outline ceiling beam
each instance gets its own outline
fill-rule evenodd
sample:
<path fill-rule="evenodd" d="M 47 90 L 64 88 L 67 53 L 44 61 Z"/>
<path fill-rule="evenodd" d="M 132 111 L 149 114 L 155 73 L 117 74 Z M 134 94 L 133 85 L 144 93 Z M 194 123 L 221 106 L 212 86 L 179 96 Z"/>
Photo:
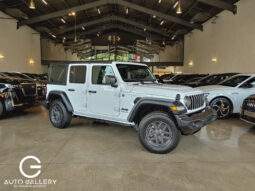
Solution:
<path fill-rule="evenodd" d="M 141 6 L 124 0 L 99 0 L 93 2 L 70 8 L 43 15 L 29 19 L 18 22 L 18 27 L 23 25 L 27 25 L 36 23 L 62 16 L 67 15 L 72 11 L 76 11 L 76 12 L 85 10 L 101 6 L 108 4 L 115 4 L 130 8 L 150 15 L 155 15 L 160 18 L 179 24 L 190 28 L 202 30 L 204 26 L 197 24 L 192 24 L 187 21 L 184 20 L 177 17 L 172 16 L 158 11 Z"/>
<path fill-rule="evenodd" d="M 199 2 L 209 5 L 222 9 L 227 10 L 233 12 L 233 14 L 236 14 L 237 12 L 237 6 L 223 1 L 221 0 L 196 0 Z"/>
<path fill-rule="evenodd" d="M 105 17 L 98 19 L 82 23 L 77 25 L 76 27 L 77 29 L 81 29 L 83 27 L 88 27 L 94 25 L 100 24 L 101 23 L 113 21 L 118 21 L 127 24 L 143 29 L 143 30 L 146 29 L 146 30 L 154 32 L 166 37 L 170 37 L 170 33 L 169 35 L 168 33 L 156 28 L 154 28 L 150 26 L 140 22 L 138 22 L 128 19 L 114 15 L 106 17 Z M 74 30 L 74 26 L 73 26 L 60 30 L 59 30 L 53 33 L 56 35 L 64 34 L 65 33 Z"/>
<path fill-rule="evenodd" d="M 110 25 L 105 25 L 102 27 L 98 27 L 91 30 L 86 31 L 78 34 L 77 35 L 79 38 L 85 36 L 92 34 L 98 34 L 96 33 L 100 32 L 111 29 L 118 29 L 131 33 L 144 37 L 148 36 L 142 31 L 136 30 L 136 29 L 125 26 L 114 24 L 108 24 Z M 72 34 L 65 37 L 68 39 L 72 39 L 74 38 L 74 34 Z M 152 36 L 153 38 L 157 36 Z"/>

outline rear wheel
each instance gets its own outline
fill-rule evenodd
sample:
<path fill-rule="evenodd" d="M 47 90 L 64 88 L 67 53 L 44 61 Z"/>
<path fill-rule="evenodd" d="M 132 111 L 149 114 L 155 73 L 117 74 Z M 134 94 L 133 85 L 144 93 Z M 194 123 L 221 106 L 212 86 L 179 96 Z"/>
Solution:
<path fill-rule="evenodd" d="M 72 117 L 72 113 L 68 112 L 66 108 L 62 102 L 61 100 L 55 100 L 50 104 L 49 115 L 51 123 L 57 128 L 61 128 L 62 129 L 68 127 L 70 125 Z"/>
<path fill-rule="evenodd" d="M 221 97 L 214 99 L 210 104 L 211 108 L 213 108 L 217 113 L 217 118 L 219 119 L 223 119 L 229 117 L 229 116 L 232 112 L 232 106 L 229 100 L 223 97 Z"/>
<path fill-rule="evenodd" d="M 141 143 L 145 148 L 151 152 L 155 153 L 164 154 L 169 152 L 175 149 L 179 142 L 180 138 L 180 131 L 176 128 L 175 124 L 169 117 L 166 113 L 162 112 L 152 112 L 145 116 L 141 121 L 139 125 L 139 129 L 138 131 L 139 135 L 139 139 Z"/>

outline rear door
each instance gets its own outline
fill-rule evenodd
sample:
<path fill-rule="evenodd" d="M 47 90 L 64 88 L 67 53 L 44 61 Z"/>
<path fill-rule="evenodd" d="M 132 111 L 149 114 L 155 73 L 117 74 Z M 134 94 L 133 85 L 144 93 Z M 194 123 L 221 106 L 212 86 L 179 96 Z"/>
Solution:
<path fill-rule="evenodd" d="M 74 114 L 80 115 L 84 115 L 85 114 L 87 109 L 85 108 L 87 107 L 86 100 L 86 86 L 87 66 L 85 65 L 80 65 L 74 64 L 69 66 L 68 74 L 67 79 L 67 87 L 66 91 L 69 99 L 72 105 L 74 110 Z"/>

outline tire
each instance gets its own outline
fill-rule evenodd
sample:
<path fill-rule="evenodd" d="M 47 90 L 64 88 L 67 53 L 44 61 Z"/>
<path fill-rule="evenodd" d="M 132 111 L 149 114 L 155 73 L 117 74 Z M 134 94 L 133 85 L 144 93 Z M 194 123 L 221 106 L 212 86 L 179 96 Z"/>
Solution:
<path fill-rule="evenodd" d="M 72 113 L 68 112 L 66 108 L 61 100 L 54 100 L 50 105 L 49 114 L 50 120 L 54 127 L 62 129 L 68 127 L 70 125 L 72 118 Z"/>
<path fill-rule="evenodd" d="M 217 112 L 217 118 L 220 119 L 225 119 L 229 117 L 232 112 L 232 103 L 226 98 L 222 97 L 218 97 L 218 98 L 213 99 L 210 104 L 211 105 L 209 106 Z"/>
<path fill-rule="evenodd" d="M 5 107 L 2 101 L 0 99 L 0 119 L 2 119 L 5 115 L 6 111 L 5 113 Z"/>
<path fill-rule="evenodd" d="M 175 149 L 177 146 L 179 142 L 180 138 L 181 135 L 179 130 L 177 129 L 175 124 L 168 115 L 168 114 L 164 112 L 163 112 L 158 111 L 147 114 L 140 122 L 138 131 L 139 139 L 142 145 L 149 151 L 153 153 L 164 154 L 168 153 Z"/>

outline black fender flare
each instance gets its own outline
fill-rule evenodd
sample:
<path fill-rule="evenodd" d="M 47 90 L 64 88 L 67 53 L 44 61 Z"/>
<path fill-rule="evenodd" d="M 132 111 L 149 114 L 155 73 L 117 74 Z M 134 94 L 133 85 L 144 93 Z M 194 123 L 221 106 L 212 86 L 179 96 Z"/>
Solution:
<path fill-rule="evenodd" d="M 162 99 L 154 98 L 137 98 L 134 100 L 134 104 L 135 104 L 130 113 L 128 117 L 128 121 L 131 122 L 133 122 L 136 116 L 139 111 L 140 108 L 145 105 L 161 106 L 166 107 L 168 108 L 171 113 L 173 111 L 169 108 L 172 106 L 177 106 L 182 105 L 179 101 L 173 100 Z"/>
<path fill-rule="evenodd" d="M 48 96 L 47 99 L 47 100 L 48 105 L 52 100 L 53 99 L 57 97 L 57 98 L 61 98 L 61 99 L 69 112 L 73 112 L 73 108 L 71 103 L 68 97 L 64 91 L 51 91 Z"/>

